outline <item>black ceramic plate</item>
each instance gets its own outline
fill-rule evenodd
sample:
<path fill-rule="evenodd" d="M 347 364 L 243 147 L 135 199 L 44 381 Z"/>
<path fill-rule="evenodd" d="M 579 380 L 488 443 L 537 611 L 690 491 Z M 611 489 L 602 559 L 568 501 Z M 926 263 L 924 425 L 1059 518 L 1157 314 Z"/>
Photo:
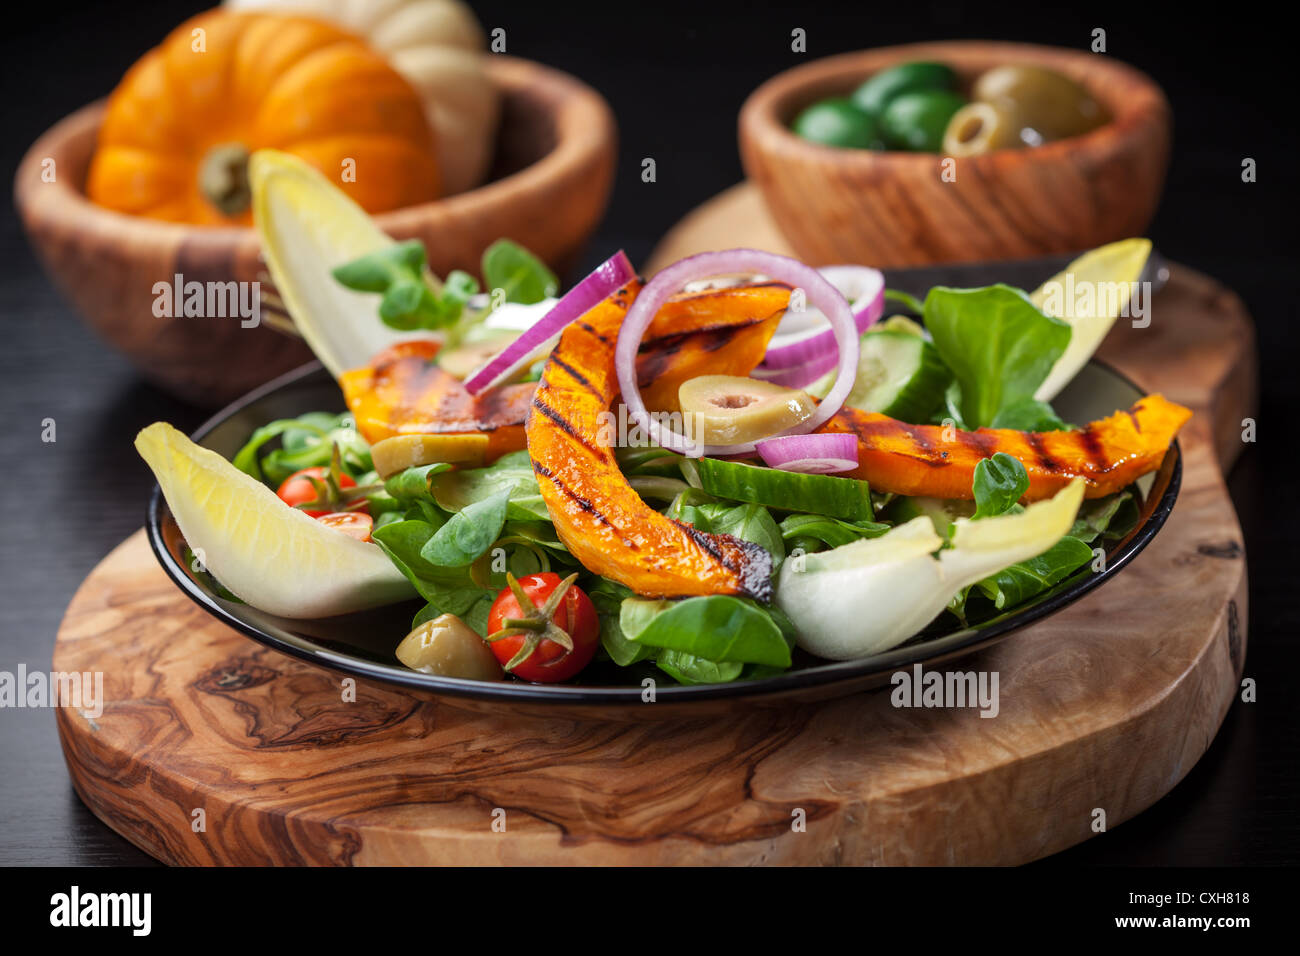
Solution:
<path fill-rule="evenodd" d="M 392 654 L 421 604 L 417 601 L 378 610 L 315 621 L 289 621 L 219 597 L 205 580 L 192 574 L 184 557 L 184 543 L 159 488 L 154 489 L 146 522 L 151 544 L 165 570 L 185 593 L 220 621 L 273 648 L 353 675 L 486 703 L 637 708 L 644 713 L 642 678 L 656 679 L 656 703 L 670 703 L 812 699 L 841 695 L 885 683 L 892 672 L 919 663 L 929 667 L 1004 637 L 1072 603 L 1120 571 L 1156 534 L 1174 505 L 1181 472 L 1180 449 L 1175 442 L 1158 471 L 1137 482 L 1142 495 L 1138 525 L 1127 537 L 1109 546 L 1103 573 L 1086 567 L 1026 605 L 970 628 L 959 628 L 948 615 L 903 646 L 863 660 L 833 663 L 797 654 L 794 668 L 782 675 L 757 681 L 680 687 L 648 664 L 645 671 L 593 664 L 580 675 L 580 683 L 541 686 L 513 681 L 486 683 L 440 678 L 405 669 Z M 313 364 L 269 384 L 218 414 L 195 433 L 194 439 L 230 459 L 256 427 L 278 418 L 294 417 L 307 411 L 341 409 L 339 389 L 324 370 Z M 1054 403 L 1066 421 L 1090 421 L 1129 406 L 1141 396 L 1141 390 L 1114 371 L 1095 362 L 1088 365 Z M 658 716 L 681 708 L 654 708 Z"/>
<path fill-rule="evenodd" d="M 753 681 L 681 687 L 648 663 L 643 670 L 592 663 L 573 684 L 535 685 L 517 681 L 477 682 L 431 676 L 409 670 L 399 663 L 392 652 L 407 630 L 420 601 L 325 620 L 295 621 L 275 617 L 216 595 L 207 580 L 193 575 L 184 559 L 184 542 L 158 487 L 153 490 L 146 522 L 151 544 L 166 572 L 189 597 L 222 622 L 272 648 L 355 676 L 455 698 L 462 707 L 607 717 L 674 716 L 840 696 L 887 683 L 892 672 L 920 663 L 930 667 L 985 646 L 1064 608 L 1117 574 L 1156 535 L 1174 505 L 1181 477 L 1181 452 L 1175 442 L 1158 470 L 1137 482 L 1141 495 L 1139 520 L 1132 533 L 1108 546 L 1104 571 L 1095 574 L 1088 566 L 1032 601 L 1002 615 L 964 629 L 946 614 L 915 638 L 891 651 L 852 662 L 828 662 L 796 652 L 794 667 L 782 675 Z M 341 395 L 334 381 L 315 363 L 268 384 L 216 415 L 193 435 L 195 440 L 230 459 L 256 428 L 274 419 L 294 417 L 309 411 L 343 410 Z M 1138 387 L 1107 366 L 1092 361 L 1053 402 L 1065 421 L 1083 422 L 1103 418 L 1134 403 L 1143 393 Z M 960 268 L 946 271 L 927 270 L 920 292 L 933 283 L 978 284 Z M 1032 270 L 1022 285 L 1033 287 L 1032 277 L 1052 274 L 1052 263 L 1017 263 L 1019 269 Z M 645 708 L 643 678 L 655 679 L 655 707 Z M 1016 282 L 1018 278 L 999 266 L 999 276 Z"/>

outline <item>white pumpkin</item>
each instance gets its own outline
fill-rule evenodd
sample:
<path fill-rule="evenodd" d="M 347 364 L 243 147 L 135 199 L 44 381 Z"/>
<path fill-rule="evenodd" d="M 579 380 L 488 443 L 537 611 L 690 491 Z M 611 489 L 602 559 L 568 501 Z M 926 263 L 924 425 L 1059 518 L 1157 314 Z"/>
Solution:
<path fill-rule="evenodd" d="M 500 110 L 499 93 L 487 76 L 483 62 L 486 36 L 470 8 L 458 0 L 225 0 L 226 7 L 238 10 L 264 10 L 308 16 L 329 21 L 361 36 L 380 53 L 420 92 L 437 139 L 444 194 L 451 195 L 481 184 L 491 164 Z"/>

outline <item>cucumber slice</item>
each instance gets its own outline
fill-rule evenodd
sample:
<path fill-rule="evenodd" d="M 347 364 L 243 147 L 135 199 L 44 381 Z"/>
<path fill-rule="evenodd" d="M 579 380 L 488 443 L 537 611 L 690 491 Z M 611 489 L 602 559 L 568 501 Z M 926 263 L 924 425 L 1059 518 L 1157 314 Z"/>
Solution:
<path fill-rule="evenodd" d="M 782 510 L 825 515 L 851 520 L 875 520 L 867 481 L 829 475 L 806 474 L 702 457 L 697 463 L 699 479 L 704 492 L 722 498 L 760 504 Z"/>
<path fill-rule="evenodd" d="M 846 402 L 849 406 L 871 412 L 877 412 L 905 422 L 918 424 L 926 422 L 942 403 L 945 390 L 952 379 L 952 373 L 942 362 L 935 347 L 923 338 L 906 332 L 881 330 L 862 336 L 857 377 Z"/>
<path fill-rule="evenodd" d="M 861 337 L 859 364 L 854 387 L 844 404 L 866 411 L 877 412 L 911 424 L 926 424 L 943 403 L 944 393 L 953 375 L 942 361 L 932 343 L 924 337 L 919 326 L 902 316 L 890 318 L 888 328 L 877 326 Z M 833 370 L 805 390 L 818 398 L 824 398 L 833 386 L 837 374 Z"/>

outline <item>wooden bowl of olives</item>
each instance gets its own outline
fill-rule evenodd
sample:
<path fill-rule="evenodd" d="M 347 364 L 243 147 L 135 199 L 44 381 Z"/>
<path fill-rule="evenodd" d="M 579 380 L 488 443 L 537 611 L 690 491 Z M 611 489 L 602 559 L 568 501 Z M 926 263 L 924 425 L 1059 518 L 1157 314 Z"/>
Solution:
<path fill-rule="evenodd" d="M 1013 259 L 1071 252 L 1143 233 L 1153 216 L 1163 186 L 1171 142 L 1171 111 L 1162 90 L 1145 74 L 1104 54 L 1032 45 L 975 41 L 950 41 L 890 47 L 830 57 L 781 73 L 755 90 L 742 107 L 739 123 L 741 155 L 748 176 L 760 189 L 773 218 L 801 257 L 816 264 L 852 262 L 888 268 L 946 262 Z"/>

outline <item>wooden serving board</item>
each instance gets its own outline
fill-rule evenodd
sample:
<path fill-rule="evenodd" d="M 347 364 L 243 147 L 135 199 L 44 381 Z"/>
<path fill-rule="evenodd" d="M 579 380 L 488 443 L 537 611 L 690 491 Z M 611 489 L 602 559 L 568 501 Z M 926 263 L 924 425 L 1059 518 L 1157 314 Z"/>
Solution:
<path fill-rule="evenodd" d="M 175 588 L 156 563 L 141 531 L 124 542 L 90 575 L 68 608 L 53 654 L 56 671 L 103 671 L 106 704 L 95 719 L 71 708 L 57 711 L 64 752 L 76 790 L 97 817 L 163 862 L 183 864 L 739 864 L 743 863 L 1012 864 L 1040 858 L 1092 837 L 1097 808 L 1113 828 L 1165 795 L 1206 751 L 1240 685 L 1246 642 L 1246 573 L 1241 533 L 1221 476 L 1240 447 L 1241 419 L 1252 413 L 1255 390 L 1254 334 L 1240 300 L 1208 278 L 1176 266 L 1145 330 L 1117 326 L 1102 356 L 1142 384 L 1196 410 L 1182 438 L 1186 462 L 1180 499 L 1164 530 L 1127 569 L 1076 605 L 948 668 L 998 672 L 1001 712 L 987 720 L 975 709 L 895 709 L 888 690 L 818 704 L 683 721 L 599 722 L 474 712 L 381 685 L 358 683 L 354 702 L 343 701 L 342 676 L 278 654 L 216 623 Z M 702 247 L 719 224 L 696 218 L 697 239 L 679 229 L 665 242 L 665 257 Z M 751 218 L 742 234 L 755 245 L 760 229 Z"/>

